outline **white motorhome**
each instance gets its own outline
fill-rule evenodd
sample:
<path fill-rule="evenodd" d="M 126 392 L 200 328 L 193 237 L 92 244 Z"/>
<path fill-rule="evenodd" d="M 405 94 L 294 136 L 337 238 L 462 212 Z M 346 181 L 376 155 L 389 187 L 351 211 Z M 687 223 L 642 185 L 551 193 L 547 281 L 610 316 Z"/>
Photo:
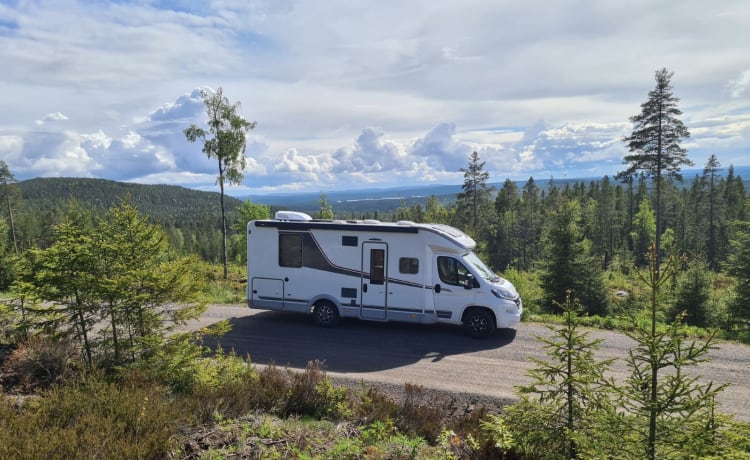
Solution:
<path fill-rule="evenodd" d="M 314 220 L 307 214 L 289 211 L 278 211 L 274 220 L 249 221 L 247 228 L 248 274 L 247 301 L 250 308 L 288 311 L 312 314 L 317 323 L 327 327 L 336 325 L 340 318 L 350 317 L 367 320 L 462 324 L 469 335 L 483 338 L 494 333 L 497 328 L 515 328 L 521 320 L 522 302 L 514 286 L 491 271 L 471 250 L 477 245 L 473 239 L 458 229 L 446 225 L 408 222 L 387 223 L 374 220 L 341 221 L 337 220 Z"/>

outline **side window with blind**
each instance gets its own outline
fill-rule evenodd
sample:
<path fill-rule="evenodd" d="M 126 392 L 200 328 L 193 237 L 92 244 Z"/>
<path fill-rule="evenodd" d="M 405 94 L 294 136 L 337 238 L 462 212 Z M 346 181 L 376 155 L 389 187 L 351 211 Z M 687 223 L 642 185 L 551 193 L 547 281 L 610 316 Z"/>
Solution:
<path fill-rule="evenodd" d="M 385 278 L 385 250 L 381 249 L 371 249 L 370 254 L 370 283 L 374 285 L 380 285 L 384 284 Z"/>
<path fill-rule="evenodd" d="M 302 267 L 302 251 L 303 247 L 301 234 L 289 233 L 279 233 L 279 266 L 284 267 Z"/>
<path fill-rule="evenodd" d="M 399 260 L 399 272 L 403 274 L 417 274 L 419 271 L 419 260 L 416 258 L 405 257 L 401 257 Z"/>

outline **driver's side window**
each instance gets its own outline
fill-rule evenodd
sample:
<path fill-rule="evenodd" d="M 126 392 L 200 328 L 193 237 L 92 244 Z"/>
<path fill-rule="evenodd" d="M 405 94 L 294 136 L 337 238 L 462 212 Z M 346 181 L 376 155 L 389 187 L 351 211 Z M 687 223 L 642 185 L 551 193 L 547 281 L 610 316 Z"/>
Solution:
<path fill-rule="evenodd" d="M 468 273 L 470 273 L 463 264 L 454 258 L 445 256 L 439 256 L 437 259 L 438 272 L 441 282 L 449 285 L 464 286 L 466 282 Z"/>

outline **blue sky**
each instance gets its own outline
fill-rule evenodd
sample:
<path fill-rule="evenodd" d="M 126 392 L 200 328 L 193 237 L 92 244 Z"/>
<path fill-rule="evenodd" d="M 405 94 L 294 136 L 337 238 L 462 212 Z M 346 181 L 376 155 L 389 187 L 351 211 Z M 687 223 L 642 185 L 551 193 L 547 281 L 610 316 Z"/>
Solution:
<path fill-rule="evenodd" d="M 235 195 L 459 183 L 470 152 L 478 150 L 492 181 L 610 176 L 621 170 L 625 146 L 620 140 L 632 130 L 629 120 L 654 86 L 654 72 L 664 67 L 674 72 L 672 83 L 691 137 L 683 143 L 698 169 L 715 153 L 723 166 L 750 164 L 750 3 L 745 0 L 517 1 L 495 0 L 353 1 L 349 0 L 79 1 L 0 0 L 0 155 L 17 179 L 40 177 L 94 177 L 145 183 L 165 183 L 214 191 L 217 166 L 200 152 L 200 145 L 187 143 L 181 131 L 192 123 L 203 123 L 204 113 L 200 90 L 221 87 L 232 102 L 241 102 L 241 114 L 258 124 L 249 136 L 244 184 L 229 191 Z"/>

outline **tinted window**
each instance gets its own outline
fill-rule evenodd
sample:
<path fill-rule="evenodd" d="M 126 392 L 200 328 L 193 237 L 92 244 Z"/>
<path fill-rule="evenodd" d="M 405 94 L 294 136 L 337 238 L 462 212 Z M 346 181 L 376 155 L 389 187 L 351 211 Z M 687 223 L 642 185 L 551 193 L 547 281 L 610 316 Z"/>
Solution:
<path fill-rule="evenodd" d="M 439 277 L 442 282 L 450 285 L 463 286 L 466 279 L 466 275 L 470 273 L 462 263 L 451 257 L 439 256 L 437 261 Z"/>
<path fill-rule="evenodd" d="M 403 258 L 399 258 L 399 272 L 403 274 L 414 274 L 418 273 L 419 267 L 419 260 L 416 258 L 401 257 Z"/>
<path fill-rule="evenodd" d="M 280 233 L 279 236 L 279 266 L 286 267 L 302 267 L 302 251 L 303 247 L 301 234 Z"/>
<path fill-rule="evenodd" d="M 385 276 L 385 250 L 381 249 L 371 249 L 370 254 L 370 283 L 374 285 L 379 284 L 384 284 Z"/>

